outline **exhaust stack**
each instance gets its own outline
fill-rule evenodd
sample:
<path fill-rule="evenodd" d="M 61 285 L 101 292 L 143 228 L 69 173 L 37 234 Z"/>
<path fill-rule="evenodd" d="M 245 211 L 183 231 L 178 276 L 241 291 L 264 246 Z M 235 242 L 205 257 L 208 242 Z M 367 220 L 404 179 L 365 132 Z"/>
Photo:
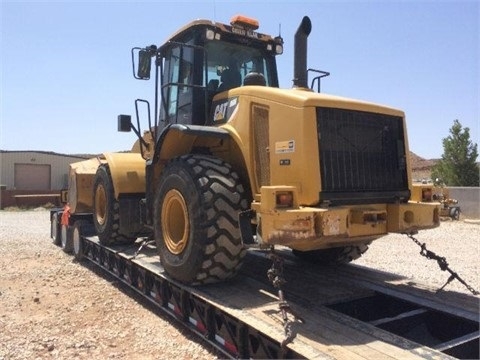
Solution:
<path fill-rule="evenodd" d="M 308 88 L 307 63 L 307 38 L 311 31 L 312 26 L 311 21 L 308 16 L 304 16 L 302 21 L 295 34 L 294 43 L 294 72 L 293 87 L 304 88 Z"/>

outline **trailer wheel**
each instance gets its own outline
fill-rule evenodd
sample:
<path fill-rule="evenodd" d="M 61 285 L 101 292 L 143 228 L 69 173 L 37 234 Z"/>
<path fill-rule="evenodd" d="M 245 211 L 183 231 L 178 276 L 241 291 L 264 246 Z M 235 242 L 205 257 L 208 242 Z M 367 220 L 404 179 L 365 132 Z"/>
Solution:
<path fill-rule="evenodd" d="M 454 220 L 459 220 L 460 216 L 460 209 L 456 207 L 450 209 L 450 217 Z"/>
<path fill-rule="evenodd" d="M 113 186 L 110 173 L 109 167 L 105 165 L 100 165 L 95 174 L 93 192 L 93 223 L 101 244 L 106 245 L 111 245 L 117 243 L 130 243 L 136 239 L 123 236 L 119 232 L 120 225 L 119 202 L 115 199 Z"/>
<path fill-rule="evenodd" d="M 71 253 L 73 249 L 72 230 L 71 226 L 61 224 L 61 244 L 62 250 L 66 253 Z"/>
<path fill-rule="evenodd" d="M 232 170 L 231 166 L 222 160 L 211 156 L 195 154 L 182 156 L 174 159 L 164 168 L 155 200 L 154 218 L 155 236 L 162 264 L 170 276 L 185 283 L 196 284 L 212 283 L 233 277 L 240 267 L 246 252 L 241 240 L 238 222 L 238 213 L 246 209 L 248 205 L 244 188 L 236 172 Z"/>
<path fill-rule="evenodd" d="M 336 265 L 345 264 L 350 262 L 359 258 L 368 250 L 368 246 L 370 242 L 357 245 L 341 247 L 317 250 L 307 251 L 292 250 L 293 254 L 303 260 L 315 263 L 321 265 Z"/>
<path fill-rule="evenodd" d="M 61 213 L 57 213 L 59 212 L 53 214 L 51 221 L 51 236 L 53 244 L 57 245 L 57 246 L 61 245 L 61 227 L 59 221 L 59 217 L 61 217 Z"/>
<path fill-rule="evenodd" d="M 89 222 L 85 220 L 76 220 L 73 226 L 72 235 L 72 248 L 74 256 L 77 261 L 82 261 L 84 258 L 84 248 L 82 236 L 90 236 L 94 234 L 94 229 L 93 225 Z"/>

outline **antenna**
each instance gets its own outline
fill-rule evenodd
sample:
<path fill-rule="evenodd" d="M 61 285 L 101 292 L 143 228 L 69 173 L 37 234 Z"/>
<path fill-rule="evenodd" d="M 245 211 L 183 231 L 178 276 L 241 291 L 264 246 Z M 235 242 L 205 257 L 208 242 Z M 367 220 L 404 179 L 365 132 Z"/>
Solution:
<path fill-rule="evenodd" d="M 279 23 L 279 37 L 281 37 L 281 23 Z"/>
<path fill-rule="evenodd" d="M 215 24 L 216 20 L 216 2 L 217 1 L 213 0 L 213 21 Z"/>

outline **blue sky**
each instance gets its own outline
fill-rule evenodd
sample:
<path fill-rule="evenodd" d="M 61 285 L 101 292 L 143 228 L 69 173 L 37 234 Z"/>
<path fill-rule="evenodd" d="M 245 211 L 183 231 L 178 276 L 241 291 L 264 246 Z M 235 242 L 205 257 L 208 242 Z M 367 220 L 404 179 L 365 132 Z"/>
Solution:
<path fill-rule="evenodd" d="M 308 66 L 331 72 L 331 76 L 322 81 L 322 92 L 393 106 L 406 111 L 410 150 L 425 158 L 438 158 L 443 154 L 442 138 L 447 136 L 455 118 L 469 128 L 472 141 L 479 144 L 479 126 L 480 2 L 476 1 L 184 1 L 76 1 L 26 2 L 1 0 L 1 49 L 0 150 L 41 150 L 70 154 L 128 150 L 136 139 L 134 133 L 117 133 L 117 114 L 134 114 L 134 100 L 141 97 L 153 102 L 153 82 L 135 81 L 132 76 L 130 53 L 132 47 L 163 43 L 171 33 L 191 20 L 205 18 L 228 23 L 232 15 L 240 13 L 259 19 L 261 32 L 277 35 L 280 29 L 285 42 L 285 53 L 277 58 L 281 87 L 291 87 L 293 74 L 293 36 L 303 16 L 308 15 L 312 21 L 312 31 L 309 37 Z"/>

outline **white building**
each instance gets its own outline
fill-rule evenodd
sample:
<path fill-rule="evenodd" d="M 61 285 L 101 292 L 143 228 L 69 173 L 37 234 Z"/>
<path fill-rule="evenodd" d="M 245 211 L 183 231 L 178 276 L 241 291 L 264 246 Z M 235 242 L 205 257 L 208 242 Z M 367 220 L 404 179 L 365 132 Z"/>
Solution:
<path fill-rule="evenodd" d="M 5 190 L 39 190 L 54 191 L 67 188 L 68 184 L 68 178 L 69 164 L 80 161 L 86 158 L 85 156 L 64 155 L 52 152 L 38 151 L 8 151 L 0 150 L 0 183 Z"/>

